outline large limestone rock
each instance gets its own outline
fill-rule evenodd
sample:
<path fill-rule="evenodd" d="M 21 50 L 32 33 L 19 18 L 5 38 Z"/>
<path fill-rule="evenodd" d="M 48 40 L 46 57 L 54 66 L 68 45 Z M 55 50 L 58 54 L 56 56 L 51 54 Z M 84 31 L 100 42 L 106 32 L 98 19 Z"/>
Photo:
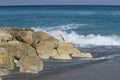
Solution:
<path fill-rule="evenodd" d="M 52 36 L 44 32 L 39 31 L 37 32 L 36 32 L 33 34 L 34 44 L 44 40 L 46 40 L 52 37 Z"/>
<path fill-rule="evenodd" d="M 0 69 L 0 76 L 3 76 L 9 74 L 9 71 L 6 69 Z"/>
<path fill-rule="evenodd" d="M 15 35 L 17 40 L 21 42 L 24 42 L 30 44 L 35 44 L 40 42 L 41 41 L 47 40 L 48 39 L 52 37 L 53 38 L 52 36 L 44 32 L 38 31 L 39 32 L 35 32 L 31 30 L 27 29 L 28 30 L 25 29 L 23 30 L 21 30 L 16 33 L 18 35 Z M 13 30 L 12 29 L 12 31 L 13 31 Z M 15 30 L 14 31 L 15 33 Z"/>
<path fill-rule="evenodd" d="M 19 41 L 24 42 L 30 44 L 34 43 L 33 42 L 33 31 L 19 31 L 16 36 L 16 39 Z"/>
<path fill-rule="evenodd" d="M 10 43 L 9 41 L 9 46 L 7 47 L 9 55 L 10 55 L 18 59 L 22 58 L 20 57 L 29 56 L 36 56 L 37 55 L 35 49 L 30 46 L 29 44 L 19 42 L 15 41 L 17 42 L 12 41 Z M 16 44 L 15 45 L 15 43 L 16 43 Z M 11 44 L 13 45 L 10 45 Z"/>
<path fill-rule="evenodd" d="M 12 40 L 12 36 L 11 35 L 8 31 L 4 31 L 0 30 L 0 42 L 7 42 L 11 40 Z"/>
<path fill-rule="evenodd" d="M 70 56 L 73 57 L 87 57 L 91 58 L 93 56 L 89 53 L 85 53 L 87 54 L 82 53 L 77 49 L 75 48 L 73 43 L 68 43 L 70 42 L 66 43 L 68 42 L 65 43 L 65 42 L 61 43 L 60 43 L 57 49 L 57 53 L 58 51 L 57 55 L 56 55 L 51 58 L 57 59 L 56 56 L 60 59 L 60 58 L 63 59 L 71 59 Z M 67 56 L 66 58 L 64 57 Z"/>
<path fill-rule="evenodd" d="M 37 44 L 35 44 L 35 47 L 38 55 L 43 59 L 47 59 L 57 54 L 56 47 L 57 49 L 59 41 L 56 39 L 52 37 L 49 38 L 49 39 L 42 41 L 41 41 Z"/>
<path fill-rule="evenodd" d="M 4 28 L 6 29 L 2 29 L 7 31 L 10 32 L 11 36 L 12 34 L 13 40 L 16 40 L 17 36 L 19 37 L 20 36 L 21 37 L 22 35 L 22 39 L 23 38 L 22 34 L 20 34 L 22 31 L 27 33 L 24 33 L 25 35 L 24 37 L 26 38 L 29 34 L 29 30 L 31 32 L 35 32 L 31 29 L 25 29 L 13 28 L 6 28 L 8 29 Z M 26 35 L 26 34 L 27 34 L 28 35 Z"/>
<path fill-rule="evenodd" d="M 18 63 L 18 65 L 16 65 L 20 68 L 19 71 L 22 72 L 35 73 L 37 73 L 43 70 L 44 65 L 43 64 L 43 60 L 38 57 L 39 56 L 34 56 L 30 57 L 26 56 L 28 57 L 22 57 Z"/>
<path fill-rule="evenodd" d="M 1 33 L 5 32 L 6 34 L 6 32 L 10 34 L 12 36 L 12 40 L 16 40 L 16 37 L 18 33 L 22 31 L 27 31 L 25 32 L 30 31 L 34 31 L 31 29 L 26 29 L 14 28 L 8 28 L 2 27 L 1 29 L 0 27 L 0 31 L 4 31 Z"/>
<path fill-rule="evenodd" d="M 56 55 L 51 58 L 58 59 L 73 59 L 69 56 L 71 55 L 65 54 L 58 54 Z"/>
<path fill-rule="evenodd" d="M 8 54 L 4 48 L 0 48 L 0 68 L 1 68 L 5 69 L 3 68 L 8 69 L 14 69 L 14 65 L 13 58 L 10 56 Z"/>
<path fill-rule="evenodd" d="M 13 57 L 19 60 L 21 57 L 26 56 L 36 56 L 37 55 L 35 49 L 33 48 L 28 44 L 19 42 L 20 41 L 10 41 L 6 43 L 0 43 L 0 47 L 2 47 L 6 49 L 8 53 L 8 55 Z"/>
<path fill-rule="evenodd" d="M 12 34 L 12 40 L 16 40 L 16 37 L 17 33 L 21 30 L 19 29 L 8 28 L 7 31 L 10 32 L 11 36 Z"/>

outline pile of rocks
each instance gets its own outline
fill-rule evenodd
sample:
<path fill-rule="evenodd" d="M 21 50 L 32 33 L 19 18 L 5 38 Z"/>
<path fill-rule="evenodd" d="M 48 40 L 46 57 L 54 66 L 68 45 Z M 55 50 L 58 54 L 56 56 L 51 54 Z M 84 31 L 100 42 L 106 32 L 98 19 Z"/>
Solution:
<path fill-rule="evenodd" d="M 75 48 L 73 43 L 67 42 L 61 42 L 50 35 L 46 33 L 41 31 L 35 32 L 34 30 L 28 29 L 20 29 L 4 28 L 0 28 L 0 76 L 2 71 L 4 74 L 4 69 L 9 70 L 14 69 L 14 67 L 19 67 L 19 71 L 22 72 L 38 73 L 44 69 L 44 62 L 43 64 L 44 59 L 72 59 L 74 57 L 86 57 L 90 58 L 93 56 L 89 53 L 82 53 L 76 48 Z M 7 74 L 6 71 L 5 74 Z"/>

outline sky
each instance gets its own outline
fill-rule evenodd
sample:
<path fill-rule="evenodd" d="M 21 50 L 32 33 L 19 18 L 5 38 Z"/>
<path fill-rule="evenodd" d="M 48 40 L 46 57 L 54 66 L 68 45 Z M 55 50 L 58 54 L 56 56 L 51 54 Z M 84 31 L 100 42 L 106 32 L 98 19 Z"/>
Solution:
<path fill-rule="evenodd" d="M 120 5 L 120 0 L 0 0 L 0 6 L 3 5 Z"/>

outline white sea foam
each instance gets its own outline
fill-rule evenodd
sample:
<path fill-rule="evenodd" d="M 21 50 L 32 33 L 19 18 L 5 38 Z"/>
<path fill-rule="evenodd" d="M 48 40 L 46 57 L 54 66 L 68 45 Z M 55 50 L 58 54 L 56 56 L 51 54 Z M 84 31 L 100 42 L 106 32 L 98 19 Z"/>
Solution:
<path fill-rule="evenodd" d="M 48 28 L 44 27 L 32 27 L 32 29 L 34 29 L 36 31 L 50 31 L 61 30 L 62 31 L 75 29 L 82 28 L 87 24 L 65 24 L 67 25 L 62 25 L 55 27 L 57 26 L 51 27 L 46 27 Z"/>
<path fill-rule="evenodd" d="M 115 58 L 120 56 L 120 54 L 113 54 L 115 55 L 110 55 L 97 58 L 91 58 L 91 60 L 102 60 Z"/>
<path fill-rule="evenodd" d="M 81 46 L 93 45 L 100 46 L 106 45 L 111 46 L 120 46 L 120 36 L 114 35 L 106 36 L 98 35 L 90 34 L 86 36 L 84 35 L 80 35 L 74 32 L 69 33 L 69 34 L 65 32 L 59 31 L 53 31 L 55 32 L 50 32 L 53 36 L 59 39 L 59 34 L 63 36 L 65 39 L 65 41 L 70 42 L 74 42 L 72 43 L 79 44 Z"/>
<path fill-rule="evenodd" d="M 66 26 L 61 26 L 48 28 L 46 29 L 47 28 L 42 28 L 38 27 L 38 28 L 33 27 L 32 29 L 34 29 L 36 31 L 43 31 L 48 33 L 61 41 L 61 35 L 63 36 L 66 42 L 72 42 L 80 46 L 87 46 L 91 45 L 98 46 L 120 46 L 120 36 L 118 35 L 108 35 L 110 36 L 96 35 L 92 34 L 86 35 L 80 35 L 73 31 L 71 33 L 67 33 L 66 30 L 71 30 L 69 29 L 73 30 L 71 29 L 76 29 L 80 27 L 83 27 L 84 26 L 81 24 L 78 25 L 74 25 L 74 28 L 73 26 L 72 28 L 73 24 L 71 24 Z M 81 25 L 82 25 L 82 26 L 79 26 Z"/>

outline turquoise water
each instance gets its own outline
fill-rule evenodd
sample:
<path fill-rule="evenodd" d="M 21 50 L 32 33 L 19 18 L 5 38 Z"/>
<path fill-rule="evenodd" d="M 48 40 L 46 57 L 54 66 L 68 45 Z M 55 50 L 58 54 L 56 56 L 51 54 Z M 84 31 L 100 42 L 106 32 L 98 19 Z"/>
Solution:
<path fill-rule="evenodd" d="M 47 32 L 51 34 L 56 37 L 57 37 L 57 33 L 61 34 L 65 37 L 66 41 L 74 42 L 74 43 L 82 45 L 95 45 L 94 41 L 98 45 L 120 45 L 120 36 L 119 38 L 120 32 L 120 6 L 3 6 L 5 7 L 0 7 L 0 26 L 8 27 L 31 28 L 37 30 L 42 30 Z M 89 43 L 86 43 L 86 41 L 88 42 L 89 40 Z"/>

